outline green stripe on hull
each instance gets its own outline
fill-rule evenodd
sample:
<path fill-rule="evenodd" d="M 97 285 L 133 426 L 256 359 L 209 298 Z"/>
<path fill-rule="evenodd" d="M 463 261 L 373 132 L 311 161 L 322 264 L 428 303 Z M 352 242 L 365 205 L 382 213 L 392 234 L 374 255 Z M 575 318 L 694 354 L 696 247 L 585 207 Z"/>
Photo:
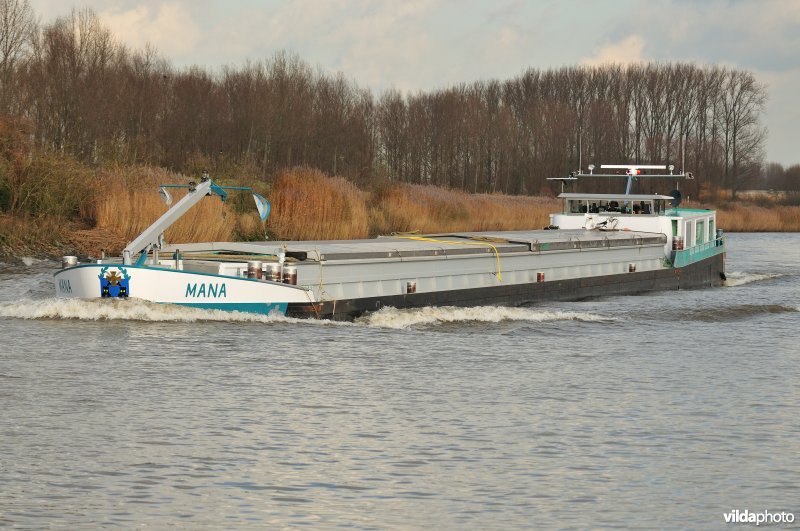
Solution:
<path fill-rule="evenodd" d="M 186 306 L 195 308 L 228 311 L 233 311 L 266 315 L 275 313 L 281 315 L 286 315 L 287 303 L 222 303 L 210 302 L 208 303 L 174 303 L 182 306 Z"/>

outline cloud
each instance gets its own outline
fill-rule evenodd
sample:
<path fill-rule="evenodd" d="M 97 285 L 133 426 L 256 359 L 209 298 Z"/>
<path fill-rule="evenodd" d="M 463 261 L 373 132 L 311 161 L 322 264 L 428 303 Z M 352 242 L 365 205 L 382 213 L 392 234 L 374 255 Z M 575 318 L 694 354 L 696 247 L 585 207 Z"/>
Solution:
<path fill-rule="evenodd" d="M 615 63 L 629 64 L 641 62 L 645 60 L 643 53 L 645 46 L 645 41 L 640 35 L 631 35 L 621 41 L 603 46 L 592 56 L 581 58 L 580 64 L 588 66 L 599 66 L 604 64 Z"/>
<path fill-rule="evenodd" d="M 182 2 L 167 2 L 151 6 L 142 4 L 130 9 L 114 9 L 99 11 L 98 16 L 122 42 L 135 48 L 142 48 L 149 43 L 153 45 L 164 55 L 171 58 L 181 58 L 193 53 L 200 39 L 201 32 L 188 7 Z"/>
<path fill-rule="evenodd" d="M 643 3 L 628 16 L 621 19 L 614 31 L 624 31 L 625 27 L 644 27 L 653 29 L 648 35 L 648 48 L 659 60 L 693 60 L 705 63 L 726 63 L 746 68 L 779 70 L 796 68 L 800 63 L 800 3 L 796 0 L 765 0 L 753 1 L 707 0 L 703 2 L 691 2 L 687 0 L 669 0 L 656 3 Z"/>
<path fill-rule="evenodd" d="M 435 56 L 433 31 L 428 22 L 435 4 L 427 0 L 418 0 L 410 2 L 363 3 L 356 8 L 327 34 L 326 39 L 329 45 L 340 50 L 339 61 L 332 66 L 345 72 L 365 85 L 376 87 L 396 86 L 401 89 L 408 89 L 415 85 L 415 76 L 426 75 Z"/>
<path fill-rule="evenodd" d="M 797 85 L 800 78 L 800 67 L 792 70 L 755 72 L 758 79 L 766 83 L 769 95 L 766 107 L 765 124 L 769 130 L 767 145 L 767 159 L 788 165 L 798 163 L 798 157 L 796 143 L 796 135 L 797 125 L 800 121 L 800 109 L 797 105 Z"/>
<path fill-rule="evenodd" d="M 247 58 L 256 60 L 270 56 L 280 49 L 293 52 L 312 65 L 321 65 L 328 71 L 341 71 L 362 85 L 378 88 L 393 86 L 402 89 L 418 88 L 418 78 L 428 79 L 431 65 L 438 60 L 446 60 L 435 47 L 437 29 L 431 20 L 442 5 L 430 0 L 396 1 L 291 0 L 277 4 L 269 9 L 240 9 L 229 12 L 226 18 L 217 24 L 213 32 L 216 41 L 223 44 L 210 51 L 207 57 L 214 58 L 225 52 L 234 62 L 242 63 Z"/>

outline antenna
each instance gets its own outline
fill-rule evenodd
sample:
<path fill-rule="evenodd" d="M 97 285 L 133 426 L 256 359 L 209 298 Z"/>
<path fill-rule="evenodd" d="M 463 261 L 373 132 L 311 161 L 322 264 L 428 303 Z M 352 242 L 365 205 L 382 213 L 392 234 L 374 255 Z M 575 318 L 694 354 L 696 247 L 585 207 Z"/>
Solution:
<path fill-rule="evenodd" d="M 681 173 L 684 174 L 686 173 L 685 162 L 685 139 L 688 134 L 686 135 L 681 135 Z"/>
<path fill-rule="evenodd" d="M 675 168 L 675 164 L 663 165 L 641 164 L 604 164 L 600 165 L 600 169 L 615 170 L 625 170 L 624 172 L 608 173 L 600 172 L 594 174 L 594 170 L 598 167 L 593 164 L 588 165 L 588 173 L 584 173 L 581 168 L 577 171 L 571 171 L 567 177 L 555 177 L 547 178 L 547 180 L 556 180 L 561 181 L 563 191 L 566 183 L 570 182 L 577 181 L 579 177 L 627 178 L 626 194 L 631 194 L 632 182 L 641 178 L 653 179 L 654 178 L 661 178 L 676 179 L 676 189 L 678 188 L 677 179 L 693 179 L 692 172 L 685 172 L 682 167 L 678 174 L 674 173 Z M 654 173 L 642 170 L 661 170 Z M 578 158 L 582 163 L 582 158 Z"/>
<path fill-rule="evenodd" d="M 688 135 L 683 135 L 682 133 L 681 138 L 681 174 L 687 175 L 685 164 L 685 140 Z M 676 179 L 676 191 L 679 190 L 679 183 Z M 679 205 L 680 201 L 680 195 L 679 193 L 677 200 Z M 677 207 L 677 204 L 673 206 Z"/>

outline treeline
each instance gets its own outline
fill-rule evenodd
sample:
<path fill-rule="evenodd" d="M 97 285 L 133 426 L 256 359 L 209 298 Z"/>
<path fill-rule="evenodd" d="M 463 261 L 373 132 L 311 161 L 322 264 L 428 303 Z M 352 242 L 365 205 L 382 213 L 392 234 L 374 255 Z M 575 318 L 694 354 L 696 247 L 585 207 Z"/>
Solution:
<path fill-rule="evenodd" d="M 785 167 L 778 163 L 770 163 L 765 166 L 758 188 L 796 192 L 800 191 L 800 164 L 796 164 Z"/>
<path fill-rule="evenodd" d="M 535 194 L 555 188 L 545 178 L 563 175 L 583 163 L 673 163 L 679 168 L 681 139 L 685 139 L 686 167 L 698 177 L 695 185 L 739 190 L 761 177 L 766 132 L 761 122 L 767 89 L 750 72 L 726 67 L 675 63 L 528 70 L 508 81 L 482 81 L 408 95 L 392 90 L 377 96 L 342 76 L 315 70 L 295 56 L 280 52 L 268 59 L 211 71 L 198 67 L 176 69 L 154 49 L 132 50 L 119 43 L 91 10 L 73 11 L 70 15 L 39 26 L 27 0 L 0 0 L 0 113 L 14 118 L 5 120 L 28 137 L 35 151 L 67 154 L 84 163 L 98 166 L 148 164 L 192 174 L 206 168 L 218 175 L 268 176 L 283 168 L 307 165 L 362 185 L 388 180 L 445 186 L 466 191 Z"/>

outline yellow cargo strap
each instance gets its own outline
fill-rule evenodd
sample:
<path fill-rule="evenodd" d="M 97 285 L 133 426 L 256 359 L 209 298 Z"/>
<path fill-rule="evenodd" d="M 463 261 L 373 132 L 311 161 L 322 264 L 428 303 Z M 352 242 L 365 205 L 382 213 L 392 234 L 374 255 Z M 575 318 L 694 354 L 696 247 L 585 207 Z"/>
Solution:
<path fill-rule="evenodd" d="M 482 246 L 490 248 L 494 253 L 496 260 L 497 270 L 494 274 L 499 281 L 502 282 L 500 256 L 496 246 L 491 243 L 483 241 L 452 241 L 442 240 L 421 236 L 417 236 L 405 234 L 393 234 L 394 237 L 413 240 L 453 245 L 463 245 Z"/>

